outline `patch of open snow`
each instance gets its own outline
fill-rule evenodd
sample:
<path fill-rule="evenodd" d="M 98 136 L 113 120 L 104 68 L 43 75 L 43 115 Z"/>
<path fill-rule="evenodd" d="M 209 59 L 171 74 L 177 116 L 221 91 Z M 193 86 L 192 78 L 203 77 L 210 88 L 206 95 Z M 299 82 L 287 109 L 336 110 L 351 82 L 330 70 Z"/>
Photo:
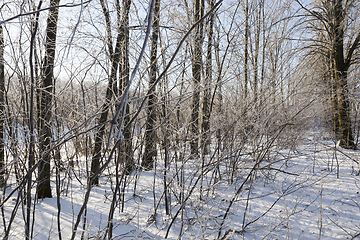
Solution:
<path fill-rule="evenodd" d="M 169 169 L 167 183 L 170 189 L 171 198 L 170 207 L 171 214 L 166 216 L 164 204 L 162 165 L 159 164 L 157 171 L 141 172 L 129 177 L 124 195 L 124 208 L 121 212 L 121 202 L 118 202 L 113 221 L 114 226 L 113 233 L 114 239 L 163 239 L 168 231 L 168 239 L 207 239 L 216 239 L 221 225 L 221 236 L 226 235 L 227 239 L 319 239 L 348 239 L 360 233 L 360 192 L 359 164 L 359 152 L 351 150 L 336 149 L 331 141 L 317 141 L 310 139 L 307 143 L 296 148 L 297 152 L 287 149 L 273 150 L 252 177 L 250 182 L 246 183 L 238 195 L 236 193 L 255 162 L 246 159 L 240 162 L 232 183 L 228 166 L 222 162 L 219 169 L 223 176 L 214 184 L 214 173 L 205 174 L 203 178 L 199 178 L 201 161 L 189 160 L 181 169 L 173 163 Z M 83 230 L 83 218 L 75 239 L 80 239 L 83 232 L 85 239 L 102 239 L 106 229 L 114 186 L 109 181 L 109 176 L 100 177 L 101 185 L 92 189 L 86 215 L 86 224 Z M 60 225 L 63 239 L 69 239 L 78 213 L 84 201 L 85 188 L 80 182 L 73 179 L 67 187 L 65 178 L 62 186 Z M 56 197 L 49 199 L 40 200 L 35 206 L 33 235 L 34 239 L 58 239 Z M 11 226 L 10 239 L 24 238 L 24 229 L 23 211 L 21 205 Z M 16 192 L 4 206 L 4 218 L 7 228 L 17 197 Z M 4 226 L 1 220 L 0 236 L 4 236 Z M 9 194 L 14 186 L 7 188 L 5 196 Z M 55 195 L 55 184 L 53 180 L 53 195 Z M 175 216 L 170 230 L 167 230 Z M 182 206 L 183 199 L 187 199 L 186 203 Z M 229 209 L 232 199 L 234 204 Z M 87 179 L 82 178 L 84 184 Z M 227 217 L 223 220 L 226 213 Z"/>

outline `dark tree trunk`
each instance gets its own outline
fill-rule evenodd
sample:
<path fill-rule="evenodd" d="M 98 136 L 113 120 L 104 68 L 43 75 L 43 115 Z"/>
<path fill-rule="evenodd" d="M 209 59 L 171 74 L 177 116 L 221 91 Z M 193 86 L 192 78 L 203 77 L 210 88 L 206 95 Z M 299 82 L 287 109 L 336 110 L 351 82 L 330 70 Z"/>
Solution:
<path fill-rule="evenodd" d="M 39 23 L 39 19 L 40 11 L 35 16 L 35 20 L 32 24 L 31 28 L 30 51 L 29 59 L 30 75 L 30 80 L 31 84 L 30 91 L 30 102 L 28 110 L 28 122 L 30 139 L 28 151 L 29 158 L 28 163 L 28 169 L 31 169 L 33 165 L 35 152 L 34 150 L 35 144 L 35 135 L 34 112 L 34 103 L 35 85 L 36 87 L 34 72 L 34 65 L 33 63 L 34 53 L 36 53 L 35 43 L 36 35 Z M 32 177 L 32 173 L 30 170 L 28 173 L 27 179 L 26 208 L 25 234 L 25 239 L 27 240 L 31 238 L 30 234 L 31 204 Z M 42 1 L 40 1 L 37 9 L 41 9 Z M 38 110 L 39 115 L 38 116 L 40 119 L 40 107 Z M 38 102 L 40 105 L 40 96 Z M 37 74 L 38 72 L 36 69 L 35 73 Z"/>
<path fill-rule="evenodd" d="M 51 130 L 52 105 L 53 99 L 54 77 L 53 71 L 54 69 L 55 54 L 57 31 L 58 14 L 59 10 L 56 7 L 49 10 L 49 15 L 48 15 L 46 31 L 45 54 L 42 69 L 42 84 L 40 110 L 40 138 L 40 152 L 41 156 L 39 160 L 40 161 L 38 169 L 39 173 L 37 191 L 37 195 L 39 199 L 52 197 L 50 183 L 50 179 L 51 141 L 52 137 Z M 55 6 L 59 5 L 60 0 L 50 0 L 50 6 Z"/>
<path fill-rule="evenodd" d="M 347 77 L 347 72 L 350 66 L 350 64 L 346 62 L 344 55 L 344 26 L 345 10 L 343 9 L 342 0 L 334 0 L 334 27 L 333 31 L 334 35 L 334 46 L 333 44 L 334 52 L 334 58 L 336 71 L 335 72 L 335 80 L 337 84 L 338 117 L 339 129 L 339 146 L 346 148 L 355 148 L 354 140 L 352 132 L 352 125 L 350 117 L 350 104 L 348 88 Z"/>

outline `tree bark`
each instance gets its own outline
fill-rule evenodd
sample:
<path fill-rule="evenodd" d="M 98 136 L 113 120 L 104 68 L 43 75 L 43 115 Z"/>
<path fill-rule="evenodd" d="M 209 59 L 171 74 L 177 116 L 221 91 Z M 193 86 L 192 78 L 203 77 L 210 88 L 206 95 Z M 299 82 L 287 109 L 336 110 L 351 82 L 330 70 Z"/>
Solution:
<path fill-rule="evenodd" d="M 213 36 L 214 14 L 216 13 L 212 13 L 209 17 L 208 41 L 207 46 L 207 51 L 205 76 L 204 91 L 203 109 L 202 114 L 203 114 L 202 129 L 202 146 L 203 154 L 205 155 L 209 153 L 209 149 L 211 141 L 210 140 L 210 113 L 211 93 L 212 71 L 212 60 L 213 40 Z M 214 0 L 211 0 L 209 8 L 213 8 L 214 4 Z"/>
<path fill-rule="evenodd" d="M 90 177 L 94 175 L 100 168 L 100 163 L 103 141 L 104 136 L 106 127 L 106 123 L 114 91 L 114 86 L 116 83 L 117 73 L 119 65 L 121 54 L 122 48 L 121 50 L 123 40 L 125 39 L 125 28 L 120 26 L 119 28 L 116 41 L 115 50 L 108 44 L 109 50 L 111 61 L 111 67 L 109 79 L 104 103 L 101 108 L 102 109 L 98 124 L 98 127 L 96 131 L 95 140 L 91 165 L 91 173 Z M 110 28 L 110 22 L 109 18 L 105 18 L 108 31 L 108 37 L 107 39 L 108 43 L 111 41 Z M 94 178 L 93 185 L 99 185 L 99 174 Z M 108 12 L 103 1 L 102 0 L 102 5 L 103 11 L 105 16 L 107 16 Z"/>
<path fill-rule="evenodd" d="M 257 19 L 256 24 L 255 43 L 255 48 L 253 66 L 254 76 L 253 89 L 254 101 L 256 108 L 258 105 L 257 106 L 258 94 L 258 88 L 259 82 L 258 78 L 259 66 L 258 62 L 260 49 L 260 41 L 261 25 L 261 21 L 265 19 L 261 19 L 261 16 L 262 10 L 264 3 L 262 2 L 260 2 L 258 7 L 258 11 L 256 17 Z"/>
<path fill-rule="evenodd" d="M 1 24 L 0 27 L 0 172 L 0 187 L 4 186 L 6 184 L 5 181 L 5 170 L 2 169 L 5 167 L 5 152 L 4 148 L 5 140 L 4 132 L 5 114 L 5 84 L 4 63 L 4 45 L 3 28 Z"/>
<path fill-rule="evenodd" d="M 155 126 L 157 115 L 157 113 L 155 105 L 157 101 L 157 96 L 154 88 L 152 87 L 156 80 L 157 76 L 157 53 L 159 33 L 159 20 L 160 4 L 160 0 L 156 0 L 155 3 L 152 28 L 151 56 L 150 63 L 150 69 L 149 88 L 150 93 L 148 99 L 147 119 L 146 123 L 145 142 L 145 146 L 144 157 L 142 162 L 142 166 L 146 170 L 152 169 L 156 158 L 157 153 L 156 146 L 156 135 Z"/>
<path fill-rule="evenodd" d="M 58 15 L 59 9 L 56 7 L 50 9 L 48 15 L 46 31 L 45 54 L 42 69 L 42 84 L 40 110 L 40 149 L 41 156 L 38 169 L 39 173 L 37 191 L 37 195 L 39 199 L 48 198 L 52 198 L 50 183 L 50 179 L 51 141 L 52 137 L 51 130 L 52 106 L 54 86 L 54 75 L 53 71 L 54 69 L 57 29 Z M 50 0 L 50 6 L 53 7 L 59 5 L 60 0 Z"/>
<path fill-rule="evenodd" d="M 193 84 L 193 89 L 194 91 L 192 101 L 191 127 L 191 140 L 190 144 L 191 150 L 191 155 L 195 158 L 199 156 L 198 139 L 199 141 L 199 121 L 200 99 L 200 88 L 201 80 L 202 58 L 202 54 L 203 32 L 203 23 L 200 23 L 196 28 L 195 32 L 194 47 L 192 66 Z M 204 4 L 203 0 L 195 0 L 195 6 L 194 23 L 201 19 L 204 13 L 204 8 L 203 4 Z"/>
<path fill-rule="evenodd" d="M 124 32 L 124 37 L 121 44 L 122 47 L 120 65 L 120 80 L 119 85 L 120 91 L 119 96 L 122 96 L 129 82 L 130 71 L 129 60 L 129 13 L 131 4 L 131 0 L 123 0 L 124 4 L 123 9 L 125 10 L 121 28 Z M 130 121 L 130 105 L 128 101 L 127 103 L 126 110 L 124 120 L 124 140 L 122 143 L 121 151 L 120 153 L 125 164 L 125 168 L 126 174 L 130 174 L 134 166 L 132 147 L 132 133 L 130 125 L 129 127 Z"/>
<path fill-rule="evenodd" d="M 245 13 L 245 37 L 244 56 L 244 96 L 243 94 L 244 98 L 243 100 L 246 101 L 248 96 L 248 78 L 249 80 L 248 73 L 248 65 L 249 55 L 248 51 L 249 37 L 250 34 L 249 29 L 249 0 L 246 0 Z"/>
<path fill-rule="evenodd" d="M 334 58 L 336 70 L 335 75 L 335 80 L 337 84 L 338 117 L 339 129 L 339 146 L 346 148 L 355 148 L 354 140 L 352 132 L 352 125 L 350 117 L 350 104 L 347 79 L 347 74 L 350 64 L 346 63 L 344 55 L 344 29 L 345 11 L 342 4 L 343 0 L 333 0 L 334 8 L 334 27 L 333 31 L 334 35 L 334 46 L 333 44 L 334 52 Z"/>
<path fill-rule="evenodd" d="M 332 123 L 333 131 L 337 139 L 340 135 L 339 132 L 339 126 L 338 107 L 337 87 L 336 78 L 336 72 L 333 51 L 330 55 L 329 63 L 330 69 L 329 67 L 330 75 L 330 89 L 331 107 L 331 111 Z"/>

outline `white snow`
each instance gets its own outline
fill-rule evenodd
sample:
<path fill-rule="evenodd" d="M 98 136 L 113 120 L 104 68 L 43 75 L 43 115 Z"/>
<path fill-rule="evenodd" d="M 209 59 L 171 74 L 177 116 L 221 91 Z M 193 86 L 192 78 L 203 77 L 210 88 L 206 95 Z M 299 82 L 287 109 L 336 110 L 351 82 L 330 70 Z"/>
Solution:
<path fill-rule="evenodd" d="M 218 156 L 211 160 L 214 164 L 209 167 L 210 171 L 201 179 L 200 174 L 201 160 L 188 160 L 183 166 L 181 162 L 171 163 L 167 181 L 171 195 L 171 212 L 169 216 L 165 212 L 163 190 L 163 173 L 162 164 L 158 164 L 156 171 L 134 173 L 126 179 L 126 184 L 124 209 L 121 213 L 119 205 L 115 209 L 114 220 L 113 239 L 163 239 L 174 217 L 176 218 L 169 231 L 167 239 L 194 239 L 216 239 L 225 213 L 229 206 L 231 199 L 235 200 L 222 226 L 220 236 L 229 239 L 349 239 L 360 234 L 360 196 L 359 151 L 340 149 L 332 142 L 311 137 L 294 149 L 278 149 L 274 146 L 254 174 L 249 182 L 244 184 L 243 190 L 236 196 L 236 192 L 246 178 L 255 163 L 249 155 L 241 156 L 237 164 L 238 169 L 231 184 L 230 159 L 220 161 L 220 171 L 223 177 L 214 184 L 214 168 Z M 84 230 L 84 239 L 103 239 L 107 224 L 109 211 L 115 182 L 112 170 L 104 172 L 100 180 L 100 186 L 92 189 L 87 209 L 86 225 L 84 229 L 82 219 L 75 239 L 80 239 Z M 61 229 L 62 239 L 69 239 L 78 213 L 83 203 L 86 189 L 86 177 L 80 177 L 81 184 L 70 171 L 72 182 L 65 178 L 65 172 L 62 172 L 61 215 Z M 40 200 L 35 205 L 35 217 L 33 232 L 33 239 L 58 239 L 57 220 L 57 206 L 54 177 L 53 182 L 53 198 Z M 24 217 L 27 211 L 20 205 L 11 228 L 9 239 L 24 238 Z M 4 236 L 4 220 L 7 229 L 15 205 L 18 191 L 4 204 L 4 216 L 0 224 L 0 237 Z M 14 183 L 6 189 L 5 197 L 16 187 Z M 177 216 L 175 215 L 182 205 L 182 199 L 186 198 L 190 196 Z M 79 176 L 86 176 L 76 170 Z M 154 208 L 157 204 L 157 210 L 154 216 Z M 136 181 L 136 187 L 134 196 L 134 185 Z M 112 177 L 113 184 L 109 183 Z M 201 182 L 203 186 L 200 193 Z"/>

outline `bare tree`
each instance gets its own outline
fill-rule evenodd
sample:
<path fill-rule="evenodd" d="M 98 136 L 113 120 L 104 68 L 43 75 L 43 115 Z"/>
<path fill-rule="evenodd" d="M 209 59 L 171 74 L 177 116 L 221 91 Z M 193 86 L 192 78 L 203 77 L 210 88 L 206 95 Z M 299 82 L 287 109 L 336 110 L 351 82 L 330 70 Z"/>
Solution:
<path fill-rule="evenodd" d="M 354 141 L 351 118 L 350 119 L 351 107 L 349 95 L 348 76 L 349 69 L 355 62 L 356 57 L 355 53 L 359 46 L 360 42 L 360 29 L 353 29 L 354 32 L 349 32 L 352 21 L 350 21 L 351 10 L 353 6 L 353 1 L 332 0 L 330 1 L 321 1 L 320 3 L 314 2 L 314 10 L 308 8 L 302 5 L 301 1 L 297 1 L 308 14 L 309 16 L 317 21 L 320 27 L 312 26 L 315 31 L 321 31 L 322 39 L 318 40 L 326 43 L 318 52 L 328 57 L 331 81 L 332 115 L 335 134 L 339 139 L 339 146 L 346 148 L 356 148 Z M 321 46 L 319 43 L 317 47 Z"/>

